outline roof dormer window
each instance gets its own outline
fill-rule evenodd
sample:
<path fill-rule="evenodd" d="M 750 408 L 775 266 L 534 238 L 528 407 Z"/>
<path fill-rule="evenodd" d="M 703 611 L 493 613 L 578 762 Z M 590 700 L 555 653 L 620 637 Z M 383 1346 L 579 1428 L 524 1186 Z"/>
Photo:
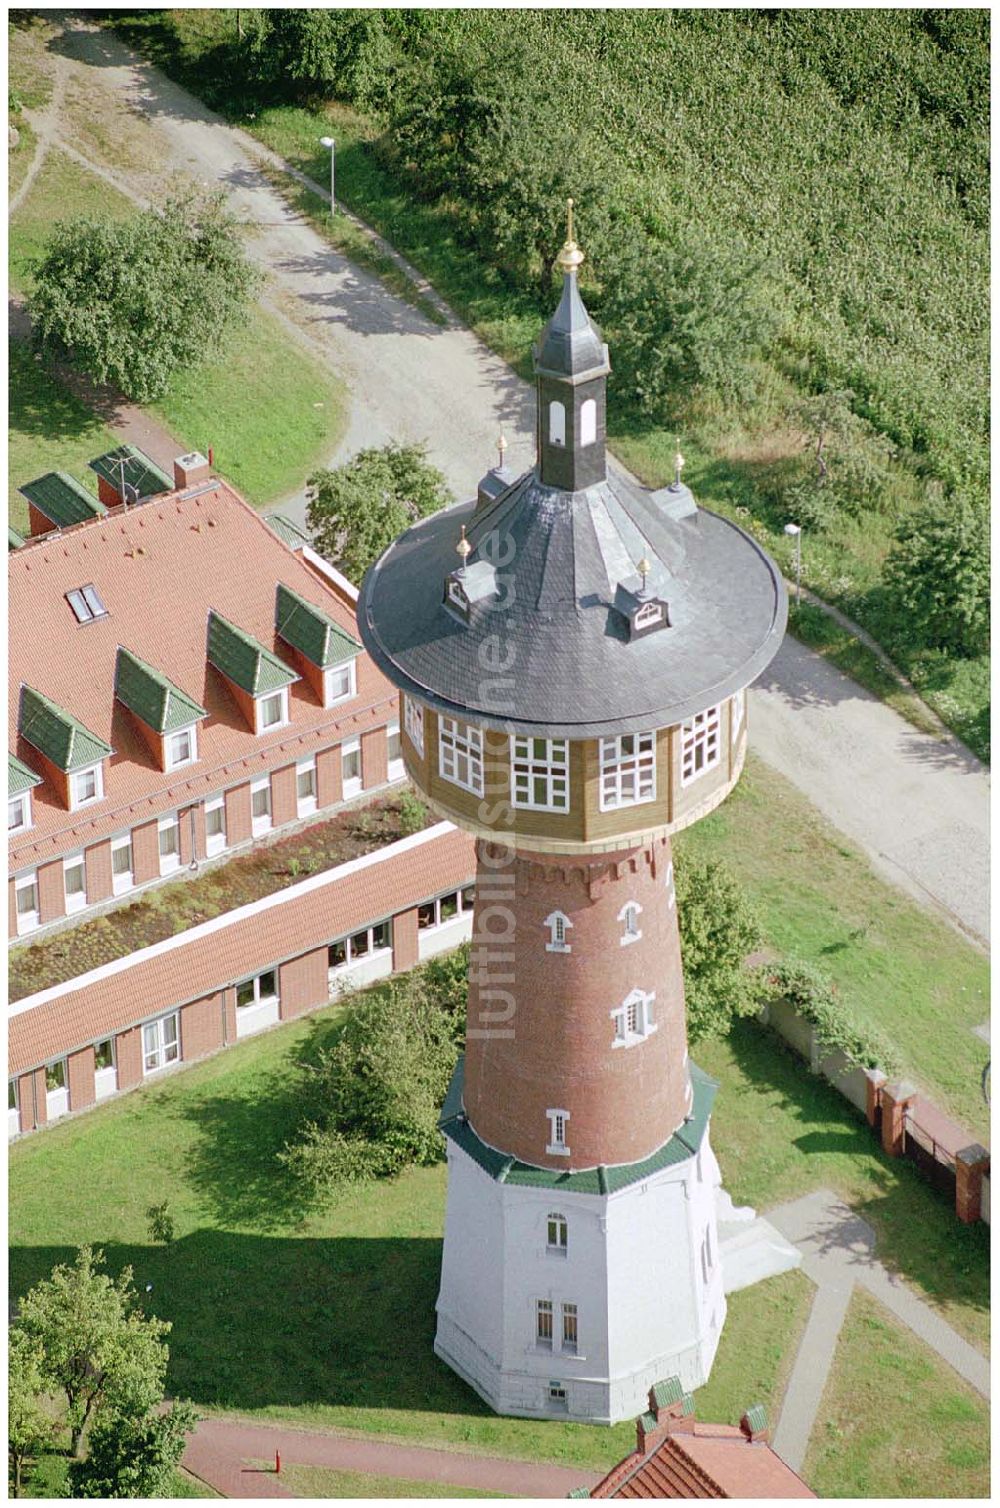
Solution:
<path fill-rule="evenodd" d="M 71 797 L 70 806 L 72 810 L 94 802 L 103 799 L 103 768 L 101 764 L 97 764 L 74 772 L 70 775 L 70 787 Z"/>
<path fill-rule="evenodd" d="M 288 722 L 288 688 L 283 688 L 278 691 L 256 700 L 257 733 L 261 734 L 274 728 L 282 726 Z"/>
<path fill-rule="evenodd" d="M 166 770 L 172 770 L 196 762 L 197 758 L 197 728 L 193 725 L 166 735 L 164 740 Z"/>
<path fill-rule="evenodd" d="M 651 601 L 642 605 L 635 614 L 633 621 L 634 628 L 638 629 L 662 622 L 664 614 L 663 605 L 659 602 Z"/>

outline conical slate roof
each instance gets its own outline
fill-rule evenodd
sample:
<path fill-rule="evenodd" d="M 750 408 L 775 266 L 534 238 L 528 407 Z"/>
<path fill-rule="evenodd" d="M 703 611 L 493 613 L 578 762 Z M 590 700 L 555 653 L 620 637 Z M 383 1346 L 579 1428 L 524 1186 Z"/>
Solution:
<path fill-rule="evenodd" d="M 564 276 L 562 294 L 555 312 L 543 331 L 534 351 L 536 373 L 542 372 L 559 376 L 579 377 L 584 374 L 593 375 L 610 370 L 607 348 L 602 339 L 600 331 L 592 321 L 580 295 L 575 274 L 568 273 Z"/>
<path fill-rule="evenodd" d="M 367 573 L 360 592 L 358 620 L 365 647 L 392 682 L 449 714 L 503 730 L 555 737 L 590 737 L 676 724 L 752 682 L 774 656 L 784 632 L 788 606 L 779 570 L 758 544 L 734 523 L 697 506 L 683 485 L 647 493 L 614 467 L 607 479 L 579 493 L 544 486 L 533 469 L 486 506 L 460 505 L 421 521 L 403 534 Z M 473 549 L 467 564 L 489 559 L 497 566 L 497 591 L 470 603 L 467 623 L 444 604 L 445 580 L 462 565 L 456 549 L 463 523 Z M 614 606 L 619 585 L 638 586 L 636 567 L 645 556 L 650 566 L 646 591 L 668 603 L 670 627 L 630 640 L 627 618 Z"/>

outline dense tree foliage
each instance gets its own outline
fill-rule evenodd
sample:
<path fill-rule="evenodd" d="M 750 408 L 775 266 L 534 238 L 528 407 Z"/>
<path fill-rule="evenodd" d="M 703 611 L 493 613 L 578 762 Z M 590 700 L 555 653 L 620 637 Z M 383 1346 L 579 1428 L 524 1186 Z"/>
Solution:
<path fill-rule="evenodd" d="M 745 965 L 747 956 L 762 944 L 761 928 L 738 882 L 725 865 L 716 860 L 694 860 L 677 855 L 675 862 L 677 906 L 683 964 L 689 1040 L 694 1041 L 726 1035 L 736 1017 L 752 1014 L 759 1008 L 761 984 L 759 972 Z"/>
<path fill-rule="evenodd" d="M 319 551 L 340 566 L 352 581 L 359 583 L 367 569 L 399 534 L 414 521 L 440 509 L 453 500 L 441 473 L 427 461 L 425 447 L 390 443 L 380 449 L 365 449 L 337 469 L 319 471 L 308 479 L 307 521 Z"/>
<path fill-rule="evenodd" d="M 911 515 L 897 529 L 896 542 L 887 563 L 886 578 L 888 589 L 895 592 L 910 618 L 913 629 L 928 645 L 969 657 L 985 650 L 989 641 L 990 545 L 989 513 L 986 499 L 963 489 Z"/>
<path fill-rule="evenodd" d="M 87 375 L 139 401 L 153 400 L 165 390 L 173 374 L 216 354 L 258 284 L 259 275 L 245 257 L 236 220 L 225 210 L 223 195 L 183 196 L 167 199 L 161 208 L 148 210 L 122 223 L 83 218 L 57 224 L 37 267 L 29 303 L 35 336 L 43 352 L 69 359 Z"/>
<path fill-rule="evenodd" d="M 51 1441 L 54 1424 L 40 1403 L 48 1385 L 43 1370 L 44 1358 L 40 1342 L 15 1326 L 10 1330 L 8 1357 L 8 1450 L 10 1483 L 13 1496 L 20 1496 L 25 1466 Z"/>
<path fill-rule="evenodd" d="M 199 1416 L 188 1402 L 174 1402 L 166 1412 L 150 1412 L 138 1418 L 114 1413 L 97 1420 L 89 1436 L 87 1457 L 70 1464 L 68 1485 L 70 1495 L 79 1498 L 162 1498 L 172 1496 L 173 1473 L 183 1454 L 187 1435 L 194 1427 Z"/>

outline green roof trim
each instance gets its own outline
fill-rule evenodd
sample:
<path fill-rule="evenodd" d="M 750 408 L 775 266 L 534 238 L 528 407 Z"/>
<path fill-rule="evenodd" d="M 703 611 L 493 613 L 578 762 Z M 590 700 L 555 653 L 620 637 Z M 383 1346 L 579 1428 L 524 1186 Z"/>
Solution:
<path fill-rule="evenodd" d="M 578 1487 L 571 1490 L 567 1495 L 567 1499 L 589 1499 L 591 1496 L 590 1489 L 583 1487 Z"/>
<path fill-rule="evenodd" d="M 174 482 L 154 461 L 135 445 L 128 443 L 101 455 L 89 463 L 91 469 L 106 480 L 120 496 L 121 476 L 121 462 L 125 462 L 124 477 L 126 484 L 135 487 L 140 500 L 173 490 Z"/>
<path fill-rule="evenodd" d="M 88 730 L 72 715 L 32 688 L 24 684 L 21 689 L 20 728 L 22 737 L 58 768 L 67 773 L 97 764 L 113 752 L 111 746 Z"/>
<path fill-rule="evenodd" d="M 321 610 L 279 582 L 276 591 L 275 621 L 277 633 L 288 643 L 298 650 L 313 664 L 323 669 L 342 664 L 361 653 L 361 644 L 339 626 Z"/>
<path fill-rule="evenodd" d="M 13 755 L 8 753 L 8 793 L 11 798 L 21 794 L 44 782 L 41 777 Z"/>
<path fill-rule="evenodd" d="M 705 1134 L 718 1084 L 691 1061 L 693 1099 L 691 1114 L 665 1144 L 644 1160 L 634 1164 L 595 1168 L 577 1172 L 561 1172 L 524 1164 L 490 1147 L 479 1139 L 466 1118 L 463 1106 L 464 1054 L 456 1065 L 438 1123 L 445 1136 L 469 1155 L 490 1177 L 508 1184 L 599 1195 L 612 1193 L 641 1181 L 655 1173 L 688 1160 L 698 1152 Z"/>
<path fill-rule="evenodd" d="M 26 543 L 26 539 L 21 535 L 10 525 L 8 525 L 8 551 L 18 549 Z"/>
<path fill-rule="evenodd" d="M 106 507 L 74 478 L 66 472 L 55 471 L 46 474 L 20 488 L 20 492 L 57 528 L 65 528 L 106 514 Z"/>
<path fill-rule="evenodd" d="M 655 1413 L 648 1411 L 641 1416 L 641 1422 L 646 1432 L 650 1432 L 656 1428 L 657 1424 L 657 1417 Z"/>
<path fill-rule="evenodd" d="M 310 537 L 297 525 L 292 520 L 281 514 L 273 513 L 264 516 L 264 520 L 291 550 L 298 550 L 311 544 Z"/>
<path fill-rule="evenodd" d="M 764 1405 L 759 1402 L 750 1406 L 746 1411 L 745 1416 L 752 1432 L 756 1434 L 766 1431 L 768 1427 L 767 1411 Z"/>
<path fill-rule="evenodd" d="M 283 688 L 300 679 L 299 675 L 258 641 L 231 623 L 212 609 L 209 615 L 207 656 L 211 664 L 236 685 L 252 696 L 257 696 Z"/>
<path fill-rule="evenodd" d="M 116 698 L 151 729 L 161 734 L 190 726 L 206 716 L 206 711 L 164 675 L 126 649 L 119 647 L 116 664 L 115 687 Z"/>
<path fill-rule="evenodd" d="M 654 1402 L 657 1408 L 667 1408 L 682 1401 L 684 1393 L 679 1377 L 674 1376 L 655 1383 L 652 1390 Z"/>

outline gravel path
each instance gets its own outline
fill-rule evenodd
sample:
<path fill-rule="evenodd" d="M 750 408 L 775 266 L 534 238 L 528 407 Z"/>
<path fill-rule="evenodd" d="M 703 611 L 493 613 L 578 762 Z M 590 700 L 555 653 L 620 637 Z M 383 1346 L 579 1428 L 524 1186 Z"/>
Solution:
<path fill-rule="evenodd" d="M 235 208 L 255 227 L 249 249 L 270 275 L 273 300 L 345 382 L 353 399 L 346 434 L 331 462 L 387 440 L 423 441 L 458 496 L 469 496 L 493 459 L 501 426 L 508 438 L 508 464 L 517 472 L 533 461 L 533 399 L 531 389 L 469 332 L 453 322 L 439 327 L 334 251 L 272 188 L 258 165 L 265 152 L 251 137 L 226 125 L 190 94 L 131 53 L 116 37 L 70 16 L 57 45 L 86 75 L 95 110 L 103 89 L 154 135 L 158 172 L 182 171 L 231 190 Z M 957 741 L 923 735 L 817 655 L 789 638 L 751 696 L 752 739 L 759 754 L 796 784 L 837 827 L 861 846 L 884 876 L 939 912 L 983 947 L 988 939 L 988 773 Z M 300 494 L 281 507 L 302 518 Z"/>

